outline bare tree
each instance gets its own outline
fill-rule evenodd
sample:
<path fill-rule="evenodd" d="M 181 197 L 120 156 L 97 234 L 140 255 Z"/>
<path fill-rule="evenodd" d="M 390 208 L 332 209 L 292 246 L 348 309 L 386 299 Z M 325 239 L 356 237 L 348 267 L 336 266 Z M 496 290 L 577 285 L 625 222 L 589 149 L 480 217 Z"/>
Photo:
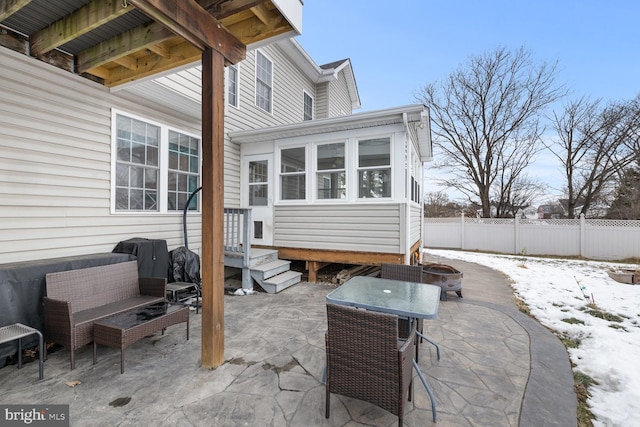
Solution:
<path fill-rule="evenodd" d="M 540 133 L 539 118 L 543 110 L 550 104 L 564 95 L 564 89 L 555 86 L 554 81 L 557 71 L 557 63 L 534 64 L 530 52 L 522 48 L 512 52 L 503 47 L 479 56 L 472 56 L 467 64 L 454 71 L 442 84 L 427 84 L 416 97 L 430 108 L 433 126 L 434 144 L 441 153 L 442 159 L 436 166 L 449 172 L 449 178 L 440 179 L 441 184 L 458 190 L 467 196 L 470 202 L 480 201 L 483 217 L 491 217 L 491 199 L 493 194 L 510 190 L 540 149 L 539 140 Z M 498 198 L 509 198 L 505 195 Z"/>
<path fill-rule="evenodd" d="M 546 144 L 549 149 L 562 164 L 565 180 L 567 213 L 569 218 L 574 218 L 582 214 L 586 215 L 593 205 L 604 200 L 626 168 L 634 160 L 634 142 L 629 138 L 637 129 L 637 111 L 633 112 L 633 105 L 629 103 L 614 103 L 602 108 L 599 101 L 590 101 L 584 98 L 566 103 L 560 115 L 554 112 L 553 123 L 559 139 L 553 144 Z"/>
<path fill-rule="evenodd" d="M 501 180 L 502 184 L 509 187 L 500 187 L 495 193 L 492 198 L 492 204 L 496 210 L 496 217 L 501 218 L 513 218 L 517 215 L 519 211 L 523 210 L 531 205 L 535 199 L 543 194 L 543 185 L 535 179 L 531 179 L 526 175 L 522 175 L 514 180 Z"/>

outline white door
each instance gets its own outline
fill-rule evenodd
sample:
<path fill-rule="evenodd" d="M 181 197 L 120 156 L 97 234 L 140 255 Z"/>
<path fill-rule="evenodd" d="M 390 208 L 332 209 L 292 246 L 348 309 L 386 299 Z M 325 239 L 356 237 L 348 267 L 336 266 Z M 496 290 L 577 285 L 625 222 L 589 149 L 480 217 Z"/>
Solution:
<path fill-rule="evenodd" d="M 244 194 L 244 205 L 250 208 L 252 217 L 251 243 L 257 245 L 264 245 L 271 246 L 273 243 L 273 193 L 272 172 L 273 154 L 262 154 L 260 155 L 250 155 L 244 156 L 243 166 L 244 182 L 245 189 Z"/>

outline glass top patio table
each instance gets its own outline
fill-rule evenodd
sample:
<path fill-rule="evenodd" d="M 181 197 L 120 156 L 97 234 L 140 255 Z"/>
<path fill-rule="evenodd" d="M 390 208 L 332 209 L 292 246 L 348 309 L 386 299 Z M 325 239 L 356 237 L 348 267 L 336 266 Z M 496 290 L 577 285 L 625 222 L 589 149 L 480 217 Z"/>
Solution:
<path fill-rule="evenodd" d="M 432 319 L 437 317 L 441 290 L 439 286 L 413 282 L 393 280 L 361 276 L 357 276 L 350 279 L 342 285 L 327 295 L 326 300 L 329 303 L 352 306 L 412 318 Z"/>
<path fill-rule="evenodd" d="M 129 329 L 138 326 L 158 317 L 173 313 L 184 308 L 184 306 L 171 304 L 167 302 L 159 302 L 128 311 L 99 321 L 101 324 L 121 329 Z"/>

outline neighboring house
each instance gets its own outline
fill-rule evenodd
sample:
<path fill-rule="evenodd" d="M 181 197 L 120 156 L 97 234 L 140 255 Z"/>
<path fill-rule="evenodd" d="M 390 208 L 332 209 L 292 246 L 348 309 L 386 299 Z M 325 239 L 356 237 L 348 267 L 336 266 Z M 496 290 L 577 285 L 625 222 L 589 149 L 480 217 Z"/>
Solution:
<path fill-rule="evenodd" d="M 561 219 L 566 217 L 566 213 L 565 210 L 561 204 L 548 204 L 544 205 L 540 205 L 537 210 L 537 215 L 538 219 Z"/>
<path fill-rule="evenodd" d="M 352 114 L 361 105 L 350 60 L 346 59 L 319 67 L 293 38 L 248 50 L 245 60 L 226 69 L 225 159 L 224 207 L 252 208 L 252 244 L 279 249 L 281 258 L 306 260 L 312 276 L 326 261 L 371 264 L 388 261 L 406 263 L 422 242 L 421 200 L 422 164 L 432 157 L 428 111 L 421 105 Z M 170 249 L 183 244 L 182 208 L 191 192 L 201 185 L 201 68 L 192 66 L 168 75 L 112 89 L 0 46 L 0 151 L 0 244 L 2 263 L 110 251 L 118 242 L 135 236 L 166 240 Z M 200 201 L 196 198 L 187 214 L 190 249 L 199 252 L 201 245 Z"/>

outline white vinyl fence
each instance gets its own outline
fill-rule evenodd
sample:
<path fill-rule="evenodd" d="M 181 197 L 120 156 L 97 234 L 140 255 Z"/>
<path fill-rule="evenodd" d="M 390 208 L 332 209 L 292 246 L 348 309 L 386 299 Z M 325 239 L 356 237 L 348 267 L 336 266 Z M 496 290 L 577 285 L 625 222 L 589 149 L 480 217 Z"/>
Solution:
<path fill-rule="evenodd" d="M 440 248 L 485 251 L 512 254 L 569 256 L 580 256 L 591 259 L 612 260 L 621 260 L 631 258 L 640 258 L 640 221 L 589 219 L 544 219 L 538 220 L 520 219 L 467 218 L 463 216 L 454 218 L 425 218 L 423 241 L 426 248 Z"/>

